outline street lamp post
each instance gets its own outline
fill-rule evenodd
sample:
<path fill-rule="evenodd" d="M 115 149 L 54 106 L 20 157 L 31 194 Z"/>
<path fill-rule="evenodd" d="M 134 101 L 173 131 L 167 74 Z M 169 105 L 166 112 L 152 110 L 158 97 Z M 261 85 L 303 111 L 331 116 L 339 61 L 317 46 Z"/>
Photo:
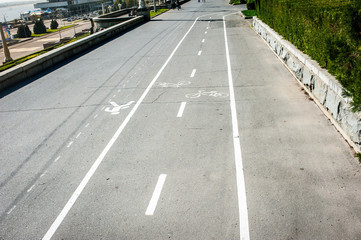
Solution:
<path fill-rule="evenodd" d="M 0 28 L 1 28 L 0 32 L 3 46 L 5 58 L 4 61 L 4 63 L 6 63 L 13 60 L 10 55 L 10 52 L 7 45 L 4 32 L 3 31 L 3 26 L 1 21 L 0 24 Z"/>

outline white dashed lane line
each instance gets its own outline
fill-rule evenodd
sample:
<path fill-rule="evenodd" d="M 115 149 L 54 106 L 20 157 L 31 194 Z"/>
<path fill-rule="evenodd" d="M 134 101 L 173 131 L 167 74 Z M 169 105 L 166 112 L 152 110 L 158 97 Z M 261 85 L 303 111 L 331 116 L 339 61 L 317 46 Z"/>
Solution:
<path fill-rule="evenodd" d="M 183 116 L 183 114 L 186 104 L 186 102 L 182 102 L 178 112 L 177 117 L 179 118 Z"/>
<path fill-rule="evenodd" d="M 147 209 L 144 215 L 151 216 L 153 215 L 159 199 L 163 186 L 167 176 L 166 174 L 161 174 L 158 179 L 158 181 L 157 183 L 151 199 Z"/>

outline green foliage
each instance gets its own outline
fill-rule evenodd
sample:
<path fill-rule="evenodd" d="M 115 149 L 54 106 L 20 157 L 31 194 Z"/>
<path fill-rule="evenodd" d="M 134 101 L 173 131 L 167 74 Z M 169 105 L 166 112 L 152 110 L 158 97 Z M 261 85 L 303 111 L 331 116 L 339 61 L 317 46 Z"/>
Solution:
<path fill-rule="evenodd" d="M 40 55 L 62 46 L 78 40 L 90 35 L 90 33 L 87 33 L 74 39 L 72 39 L 66 42 L 60 43 L 57 44 L 45 49 L 34 53 L 20 58 L 14 60 L 6 63 L 0 66 L 0 72 L 4 71 L 19 64 L 36 57 Z"/>
<path fill-rule="evenodd" d="M 351 104 L 354 111 L 361 111 L 361 1 L 359 0 L 295 0 L 255 0 L 256 4 L 257 16 L 285 38 L 291 42 L 299 49 L 307 54 L 319 63 L 321 67 L 325 68 L 338 79 L 345 89 L 345 95 L 352 97 L 353 100 Z"/>
<path fill-rule="evenodd" d="M 245 4 L 246 2 L 246 0 L 230 0 L 229 4 L 237 5 L 240 4 Z"/>
<path fill-rule="evenodd" d="M 31 36 L 31 32 L 28 26 L 26 25 L 20 25 L 17 30 L 17 36 L 20 38 L 27 38 Z"/>
<path fill-rule="evenodd" d="M 54 19 L 51 21 L 50 28 L 54 30 L 55 29 L 57 29 L 59 25 L 57 21 Z"/>
<path fill-rule="evenodd" d="M 156 12 L 152 11 L 150 11 L 150 17 L 152 18 L 164 12 L 168 11 L 168 9 L 157 9 L 157 11 Z"/>
<path fill-rule="evenodd" d="M 43 19 L 40 19 L 36 21 L 34 25 L 33 30 L 34 34 L 39 34 L 46 33 L 46 28 L 42 20 Z"/>
<path fill-rule="evenodd" d="M 355 156 L 356 157 L 358 158 L 360 165 L 361 163 L 361 153 L 356 153 Z"/>
<path fill-rule="evenodd" d="M 257 11 L 255 10 L 243 10 L 242 12 L 246 17 L 250 17 L 257 16 Z"/>

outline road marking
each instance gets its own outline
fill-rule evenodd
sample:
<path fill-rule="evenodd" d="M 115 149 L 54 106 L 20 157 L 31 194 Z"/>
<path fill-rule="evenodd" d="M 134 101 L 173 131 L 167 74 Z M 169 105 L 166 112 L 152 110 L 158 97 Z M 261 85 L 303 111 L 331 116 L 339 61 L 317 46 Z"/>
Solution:
<path fill-rule="evenodd" d="M 118 92 L 121 92 L 121 89 L 118 89 Z M 122 86 L 125 87 L 125 84 Z"/>
<path fill-rule="evenodd" d="M 27 192 L 31 192 L 31 189 L 32 191 L 35 186 L 35 183 L 34 185 L 30 187 L 27 191 Z"/>
<path fill-rule="evenodd" d="M 27 191 L 29 194 L 30 190 L 31 192 L 32 190 L 35 186 L 35 184 L 31 186 Z"/>
<path fill-rule="evenodd" d="M 166 174 L 161 174 L 158 179 L 158 181 L 157 183 L 151 199 L 149 203 L 148 207 L 145 213 L 145 215 L 149 216 L 153 215 L 159 199 L 163 186 L 167 176 Z"/>
<path fill-rule="evenodd" d="M 126 104 L 120 105 L 120 106 L 116 103 L 112 101 L 110 101 L 110 103 L 113 106 L 111 110 L 111 107 L 104 108 L 106 109 L 103 111 L 109 112 L 113 115 L 119 114 L 120 112 L 120 110 L 129 108 L 132 103 L 133 105 L 134 101 L 131 101 Z"/>
<path fill-rule="evenodd" d="M 68 149 L 73 143 L 73 141 L 70 141 L 67 146 Z"/>
<path fill-rule="evenodd" d="M 226 54 L 227 64 L 227 68 L 229 84 L 230 102 L 232 121 L 233 139 L 234 151 L 236 170 L 237 188 L 238 196 L 239 214 L 240 236 L 240 240 L 249 240 L 249 230 L 248 215 L 246 193 L 244 175 L 243 168 L 241 147 L 240 143 L 239 134 L 237 114 L 232 74 L 230 56 L 229 52 L 227 35 L 225 17 L 224 15 L 223 18 L 224 34 Z"/>
<path fill-rule="evenodd" d="M 183 113 L 185 108 L 186 102 L 182 102 L 177 115 L 178 118 L 182 117 Z"/>
<path fill-rule="evenodd" d="M 205 41 L 205 39 L 202 39 L 202 43 L 206 42 Z"/>
<path fill-rule="evenodd" d="M 89 125 L 89 124 L 88 122 L 85 126 L 86 129 Z"/>
<path fill-rule="evenodd" d="M 199 51 L 198 54 L 198 56 L 200 56 L 202 52 L 203 51 Z"/>
<path fill-rule="evenodd" d="M 50 240 L 66 216 L 78 198 L 93 175 L 105 157 L 108 152 L 124 129 L 143 101 L 152 87 L 166 67 L 180 46 L 192 29 L 200 17 L 197 17 L 196 19 L 172 52 L 166 61 L 153 79 L 148 86 L 123 122 L 113 136 L 87 173 L 79 185 L 66 204 L 60 213 L 50 227 L 44 236 L 42 240 Z"/>
<path fill-rule="evenodd" d="M 40 178 L 44 177 L 46 175 L 47 171 L 45 171 L 41 176 L 40 174 Z"/>
<path fill-rule="evenodd" d="M 104 105 L 101 109 L 102 112 L 105 108 L 105 107 Z"/>
<path fill-rule="evenodd" d="M 83 133 L 81 132 L 79 132 L 76 137 L 77 138 Z"/>
<path fill-rule="evenodd" d="M 117 97 L 115 96 L 117 95 L 113 95 L 113 98 Z"/>
<path fill-rule="evenodd" d="M 207 34 L 207 31 L 205 31 L 205 34 Z"/>
<path fill-rule="evenodd" d="M 197 69 L 193 69 L 193 70 L 190 76 L 192 78 L 195 76 L 196 70 Z"/>
<path fill-rule="evenodd" d="M 208 25 L 206 29 L 208 30 L 209 29 Z"/>
<path fill-rule="evenodd" d="M 53 161 L 56 162 L 60 159 L 60 156 L 59 156 Z"/>
<path fill-rule="evenodd" d="M 95 120 L 98 116 L 98 115 L 97 113 L 94 117 Z"/>
<path fill-rule="evenodd" d="M 15 205 L 7 212 L 8 216 L 16 207 L 16 205 Z"/>

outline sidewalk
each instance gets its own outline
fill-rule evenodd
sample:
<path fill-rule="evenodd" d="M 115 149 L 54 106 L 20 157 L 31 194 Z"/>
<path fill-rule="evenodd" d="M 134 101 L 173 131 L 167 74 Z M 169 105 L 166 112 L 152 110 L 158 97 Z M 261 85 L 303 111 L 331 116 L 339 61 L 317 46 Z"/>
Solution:
<path fill-rule="evenodd" d="M 90 21 L 81 21 L 74 24 L 77 26 L 66 29 L 60 31 L 60 35 L 58 32 L 46 34 L 45 36 L 39 37 L 30 38 L 21 40 L 20 42 L 10 46 L 9 47 L 10 54 L 12 59 L 14 60 L 44 49 L 43 44 L 47 42 L 59 42 L 60 38 L 71 37 L 85 29 L 90 29 L 91 25 Z M 2 47 L 0 50 L 0 60 L 1 65 L 5 57 Z M 65 24 L 68 25 L 70 24 Z"/>

